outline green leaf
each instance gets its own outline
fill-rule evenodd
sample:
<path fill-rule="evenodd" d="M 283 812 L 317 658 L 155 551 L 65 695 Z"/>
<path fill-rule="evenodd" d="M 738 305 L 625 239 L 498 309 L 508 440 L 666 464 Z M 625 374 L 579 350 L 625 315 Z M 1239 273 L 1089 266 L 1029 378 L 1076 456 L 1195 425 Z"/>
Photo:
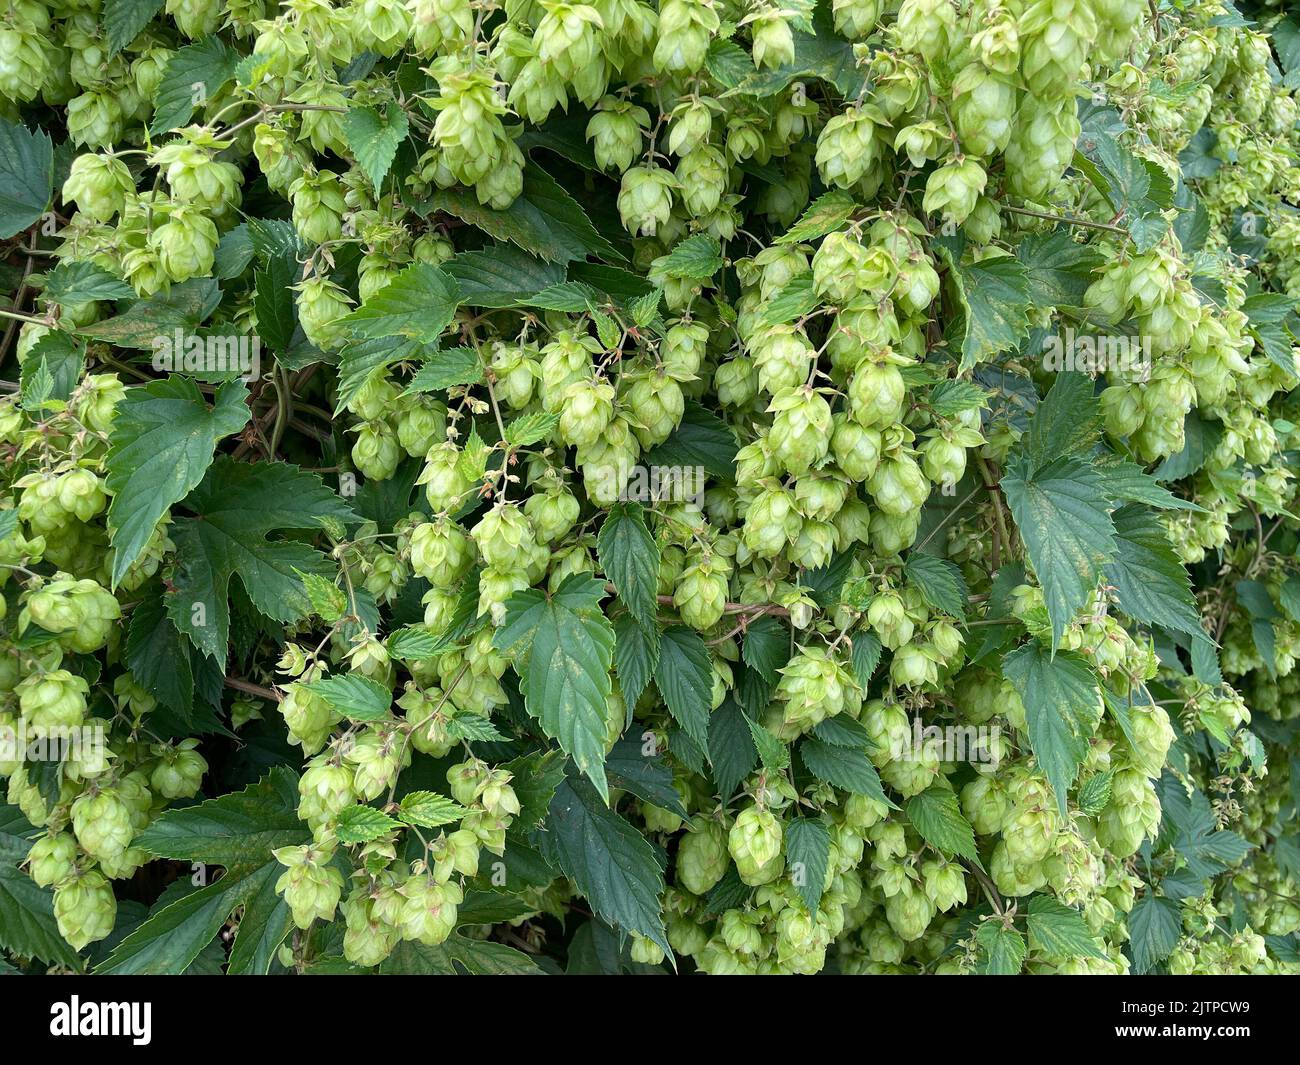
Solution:
<path fill-rule="evenodd" d="M 1158 480 L 1175 481 L 1188 477 L 1202 469 L 1209 457 L 1217 447 L 1222 435 L 1222 423 L 1202 419 L 1196 410 L 1191 409 L 1184 420 L 1184 447 L 1180 452 L 1165 459 L 1153 474 Z"/>
<path fill-rule="evenodd" d="M 1040 469 L 1055 460 L 1076 454 L 1091 446 L 1101 430 L 1101 411 L 1092 380 L 1081 373 L 1063 372 L 1057 374 L 1050 390 L 1031 418 L 1024 444 L 1025 452 L 1035 469 Z"/>
<path fill-rule="evenodd" d="M 699 233 L 679 241 L 667 255 L 656 261 L 657 270 L 666 277 L 697 281 L 706 281 L 719 271 L 724 264 L 720 245 L 716 238 L 704 233 Z"/>
<path fill-rule="evenodd" d="M 734 88 L 744 80 L 755 73 L 755 67 L 752 59 L 747 52 L 733 41 L 721 38 L 714 38 L 711 42 L 705 58 L 705 66 L 710 75 L 725 88 Z"/>
<path fill-rule="evenodd" d="M 21 367 L 20 384 L 25 410 L 29 399 L 40 400 L 31 409 L 40 409 L 43 404 L 51 400 L 66 402 L 79 383 L 84 372 L 85 354 L 84 345 L 76 341 L 68 333 L 52 332 L 40 337 L 30 350 Z M 36 377 L 43 378 L 38 384 Z"/>
<path fill-rule="evenodd" d="M 64 307 L 68 307 L 92 301 L 131 299 L 135 298 L 135 291 L 130 285 L 110 273 L 100 265 L 91 262 L 64 260 L 48 273 L 43 293 L 47 299 Z"/>
<path fill-rule="evenodd" d="M 830 832 L 822 821 L 808 817 L 797 817 L 785 827 L 786 872 L 799 895 L 811 913 L 816 913 L 823 893 L 830 852 Z"/>
<path fill-rule="evenodd" d="M 1076 612 L 1094 592 L 1105 567 L 1116 555 L 1115 533 L 1102 480 L 1093 467 L 1069 456 L 1056 460 L 1027 476 L 1024 462 L 1015 465 L 1003 475 L 1001 486 L 1042 589 L 1052 628 L 1053 649 Z"/>
<path fill-rule="evenodd" d="M 657 943 L 667 953 L 671 953 L 664 929 L 661 899 L 664 889 L 664 871 L 660 856 L 647 840 L 627 821 L 606 806 L 601 795 L 584 780 L 568 778 L 559 785 L 550 805 L 546 831 L 541 837 L 544 855 L 570 878 L 600 917 L 629 931 L 636 932 Z"/>
<path fill-rule="evenodd" d="M 644 329 L 649 328 L 658 316 L 660 303 L 663 297 L 662 291 L 656 288 L 642 296 L 636 298 L 630 302 L 629 309 L 632 314 L 634 322 L 638 327 Z"/>
<path fill-rule="evenodd" d="M 964 622 L 968 591 L 964 577 L 955 563 L 935 556 L 913 551 L 909 553 L 904 569 L 907 580 L 917 588 L 925 602 L 934 609 Z"/>
<path fill-rule="evenodd" d="M 722 480 L 733 481 L 735 476 L 735 457 L 738 450 L 735 435 L 726 423 L 696 402 L 692 400 L 687 402 L 683 417 L 677 428 L 669 438 L 652 449 L 643 460 L 649 466 L 688 468 L 701 467 L 709 474 Z"/>
<path fill-rule="evenodd" d="M 610 671 L 615 643 L 614 628 L 600 610 L 600 601 L 605 595 L 604 583 L 581 574 L 571 575 L 551 597 L 534 588 L 514 593 L 506 602 L 506 619 L 494 635 L 494 645 L 512 657 L 527 709 L 594 784 L 602 799 L 609 798 L 604 771 L 607 702 L 611 691 Z"/>
<path fill-rule="evenodd" d="M 1084 293 L 1093 280 L 1093 272 L 1104 263 L 1103 253 L 1095 246 L 1076 242 L 1068 229 L 1062 228 L 1046 234 L 1031 234 L 1023 240 L 1016 252 L 1017 258 L 1025 267 L 1032 304 L 1037 307 L 1080 308 L 1084 306 Z"/>
<path fill-rule="evenodd" d="M 1286 76 L 1283 82 L 1284 88 L 1293 89 L 1300 86 L 1300 22 L 1295 15 L 1287 15 L 1274 26 L 1271 32 L 1271 37 L 1281 67 Z"/>
<path fill-rule="evenodd" d="M 746 665 L 755 670 L 768 684 L 775 685 L 779 679 L 779 671 L 790 660 L 790 631 L 781 621 L 770 615 L 764 615 L 757 618 L 746 627 L 742 647 L 742 658 Z"/>
<path fill-rule="evenodd" d="M 1102 478 L 1104 488 L 1115 506 L 1120 506 L 1126 503 L 1142 503 L 1158 509 L 1190 510 L 1203 512 L 1203 508 L 1192 502 L 1178 497 L 1135 463 L 1122 460 L 1098 462 L 1095 468 Z"/>
<path fill-rule="evenodd" d="M 442 269 L 458 281 L 463 302 L 468 306 L 488 308 L 512 307 L 539 294 L 561 286 L 565 281 L 565 271 L 563 265 L 533 256 L 509 244 L 493 244 L 482 250 L 460 252 L 442 265 Z M 584 299 L 574 310 L 579 312 L 588 308 Z"/>
<path fill-rule="evenodd" d="M 238 926 L 238 933 L 231 947 L 226 969 L 228 975 L 266 975 L 279 948 L 294 926 L 291 910 L 283 898 L 275 889 L 281 871 L 278 864 L 265 866 L 262 872 L 247 888 Z"/>
<path fill-rule="evenodd" d="M 771 325 L 792 322 L 812 312 L 821 301 L 814 288 L 812 274 L 807 272 L 791 281 L 763 307 L 761 314 L 761 323 Z"/>
<path fill-rule="evenodd" d="M 997 975 L 1008 976 L 1020 974 L 1026 955 L 1026 946 L 1024 938 L 1014 927 L 1009 927 L 996 918 L 990 918 L 978 927 L 975 938 L 979 951 L 978 972 L 984 975 Z"/>
<path fill-rule="evenodd" d="M 0 119 L 0 238 L 8 238 L 24 231 L 41 218 L 49 204 L 53 178 L 53 147 L 49 135 L 42 130 L 30 131 L 24 126 Z"/>
<path fill-rule="evenodd" d="M 298 235 L 292 223 L 284 219 L 271 219 L 251 218 L 246 222 L 249 241 L 254 254 L 264 265 L 278 259 L 294 262 L 303 257 L 308 248 Z"/>
<path fill-rule="evenodd" d="M 946 379 L 934 386 L 929 397 L 929 405 L 934 414 L 941 418 L 953 418 L 968 411 L 978 410 L 988 406 L 989 394 L 987 390 L 971 382 L 958 379 Z"/>
<path fill-rule="evenodd" d="M 764 726 L 746 715 L 745 720 L 760 761 L 766 771 L 777 774 L 790 765 L 790 748 Z"/>
<path fill-rule="evenodd" d="M 1033 302 L 1027 271 L 1022 263 L 1011 257 L 992 258 L 968 264 L 961 264 L 950 243 L 945 243 L 945 237 L 935 241 L 937 249 L 948 259 L 950 276 L 965 317 L 959 372 L 963 372 L 1001 352 L 1016 346 L 1028 330 L 1028 312 Z"/>
<path fill-rule="evenodd" d="M 647 528 L 644 511 L 640 503 L 619 503 L 610 509 L 601 527 L 597 541 L 597 552 L 600 565 L 605 574 L 614 585 L 619 599 L 644 628 L 654 627 L 657 610 L 657 590 L 661 558 L 658 544 Z"/>
<path fill-rule="evenodd" d="M 655 674 L 656 685 L 663 697 L 672 716 L 699 747 L 706 748 L 708 740 L 708 721 L 712 706 L 713 673 L 709 651 L 700 634 L 684 626 L 677 625 L 666 628 L 662 634 L 659 659 Z"/>
<path fill-rule="evenodd" d="M 175 591 L 168 598 L 168 611 L 174 623 L 202 652 L 223 662 L 229 641 L 230 617 L 228 598 L 231 579 L 238 577 L 254 607 L 268 617 L 286 623 L 306 617 L 312 606 L 298 572 L 333 574 L 334 566 L 319 551 L 298 540 L 267 540 L 275 530 L 320 530 L 322 521 L 354 519 L 351 509 L 314 474 L 283 463 L 243 463 L 219 456 L 185 504 L 197 516 L 178 518 L 169 530 L 176 547 Z"/>
<path fill-rule="evenodd" d="M 611 786 L 631 793 L 644 801 L 685 818 L 689 815 L 674 784 L 673 771 L 663 759 L 653 754 L 648 754 L 639 736 L 625 736 L 616 743 L 606 759 L 605 770 Z"/>
<path fill-rule="evenodd" d="M 105 59 L 111 59 L 131 43 L 162 8 L 164 0 L 104 0 L 102 15 L 103 28 L 109 47 Z"/>
<path fill-rule="evenodd" d="M 535 751 L 506 763 L 504 768 L 513 774 L 513 786 L 522 809 L 515 819 L 514 827 L 520 831 L 535 827 L 544 821 L 555 792 L 565 778 L 565 768 L 568 763 L 562 753 L 553 749 L 542 751 Z M 541 886 L 550 881 L 543 880 Z"/>
<path fill-rule="evenodd" d="M 114 418 L 108 455 L 106 486 L 112 497 L 107 518 L 114 553 L 111 581 L 115 587 L 145 548 L 159 520 L 202 480 L 219 440 L 239 431 L 247 424 L 251 413 L 245 403 L 246 389 L 242 382 L 229 382 L 218 387 L 213 408 L 208 407 L 193 380 L 175 376 L 127 390 Z"/>
<path fill-rule="evenodd" d="M 314 573 L 299 572 L 297 576 L 302 582 L 311 604 L 311 610 L 328 624 L 332 625 L 340 620 L 346 613 L 348 604 L 346 593 L 334 581 Z M 390 640 L 390 653 L 392 649 Z"/>
<path fill-rule="evenodd" d="M 420 662 L 428 659 L 436 653 L 438 646 L 437 637 L 424 626 L 408 626 L 390 635 L 385 644 L 390 655 L 405 662 Z"/>
<path fill-rule="evenodd" d="M 1107 956 L 1090 931 L 1082 914 L 1047 895 L 1035 895 L 1029 899 L 1027 921 L 1030 946 L 1034 949 L 1058 958 L 1090 957 L 1105 960 Z"/>
<path fill-rule="evenodd" d="M 120 974 L 178 974 L 185 971 L 217 934 L 237 907 L 244 906 L 244 917 L 231 952 L 231 972 L 265 971 L 275 950 L 289 929 L 286 909 L 273 888 L 283 869 L 270 852 L 280 847 L 302 844 L 310 838 L 310 829 L 297 818 L 297 774 L 286 767 L 277 767 L 260 781 L 241 792 L 229 794 L 192 806 L 167 811 L 138 835 L 133 844 L 156 856 L 225 867 L 225 874 L 210 885 L 160 907 L 113 950 L 96 972 Z"/>
<path fill-rule="evenodd" d="M 483 380 L 484 370 L 477 354 L 471 347 L 455 347 L 434 352 L 423 361 L 405 391 L 407 395 L 417 393 L 441 391 L 457 386 L 474 384 Z"/>
<path fill-rule="evenodd" d="M 399 819 L 407 824 L 421 827 L 434 828 L 458 821 L 467 813 L 466 809 L 451 799 L 430 791 L 415 791 L 407 794 L 401 801 L 398 813 Z"/>
<path fill-rule="evenodd" d="M 929 844 L 948 856 L 957 855 L 980 865 L 973 829 L 962 814 L 957 796 L 948 786 L 935 785 L 908 800 L 905 808 L 908 819 L 921 837 Z"/>
<path fill-rule="evenodd" d="M 362 805 L 354 805 L 346 808 L 339 814 L 335 824 L 337 839 L 344 844 L 356 844 L 372 842 L 401 827 L 400 823 L 374 807 Z"/>
<path fill-rule="evenodd" d="M 1116 535 L 1117 556 L 1105 569 L 1106 580 L 1116 588 L 1119 608 L 1134 620 L 1197 636 L 1204 634 L 1199 612 L 1186 570 L 1171 545 L 1166 529 L 1150 510 L 1137 506 L 1127 506 L 1112 514 Z"/>
<path fill-rule="evenodd" d="M 454 934 L 438 946 L 428 946 L 417 941 L 400 941 L 380 967 L 381 974 L 409 975 L 539 975 L 543 972 L 529 956 L 504 944 L 467 938 L 459 934 Z"/>
<path fill-rule="evenodd" d="M 388 687 L 360 674 L 351 673 L 328 677 L 305 684 L 306 689 L 321 697 L 336 712 L 354 721 L 371 722 L 382 720 L 389 716 L 392 699 L 392 693 Z"/>
<path fill-rule="evenodd" d="M 1003 672 L 1025 704 L 1030 746 L 1040 767 L 1053 789 L 1061 814 L 1065 816 L 1067 794 L 1089 749 L 1089 742 L 1099 722 L 1101 707 L 1097 677 L 1085 658 L 1073 652 L 1060 652 L 1053 656 L 1035 640 L 1006 654 L 1002 663 Z"/>
<path fill-rule="evenodd" d="M 1077 802 L 1081 812 L 1088 816 L 1097 817 L 1109 804 L 1112 790 L 1113 770 L 1093 774 L 1080 786 L 1077 796 Z"/>
<path fill-rule="evenodd" d="M 830 745 L 863 751 L 874 749 L 876 745 L 863 725 L 845 713 L 823 719 L 812 729 L 812 735 L 817 739 Z"/>
<path fill-rule="evenodd" d="M 349 149 L 374 189 L 379 191 L 391 167 L 399 146 L 406 138 L 409 128 L 408 117 L 396 103 L 389 103 L 383 116 L 370 107 L 351 106 L 343 119 L 342 126 Z"/>
<path fill-rule="evenodd" d="M 893 809 L 898 808 L 885 794 L 877 770 L 863 751 L 831 745 L 816 739 L 806 737 L 799 743 L 798 752 L 804 765 L 813 776 L 836 787 L 873 799 Z"/>
<path fill-rule="evenodd" d="M 52 891 L 40 888 L 18 865 L 26 856 L 30 848 L 29 840 L 38 836 L 38 830 L 28 823 L 16 807 L 0 805 L 0 946 L 12 954 L 76 968 L 81 965 L 77 955 L 59 934 L 52 907 Z"/>
<path fill-rule="evenodd" d="M 126 642 L 126 661 L 133 679 L 163 704 L 188 721 L 192 711 L 194 687 L 189 648 L 167 614 L 163 594 L 153 594 L 142 599 L 131 612 Z"/>
<path fill-rule="evenodd" d="M 1100 136 L 1086 130 L 1080 139 L 1074 162 L 1109 203 L 1115 214 L 1117 223 L 1128 230 L 1139 252 L 1145 252 L 1155 245 L 1168 229 L 1168 223 L 1159 212 L 1172 206 L 1174 189 L 1167 173 L 1156 163 L 1138 157 L 1112 137 Z"/>
<path fill-rule="evenodd" d="M 1278 590 L 1279 602 L 1283 610 L 1293 621 L 1300 621 L 1300 576 L 1290 576 L 1282 583 Z"/>
<path fill-rule="evenodd" d="M 254 302 L 258 336 L 271 348 L 282 352 L 292 345 L 298 322 L 291 284 L 296 280 L 296 266 L 276 257 L 268 265 L 255 271 Z"/>
<path fill-rule="evenodd" d="M 171 55 L 155 95 L 155 113 L 149 131 L 152 136 L 157 136 L 184 125 L 189 121 L 197 106 L 203 106 L 234 76 L 241 57 L 218 36 L 210 36 L 193 44 L 180 48 Z"/>
<path fill-rule="evenodd" d="M 135 837 L 133 843 L 152 855 L 179 861 L 206 863 L 232 869 L 273 861 L 270 852 L 281 847 L 300 844 L 310 837 L 310 829 L 298 819 L 296 808 L 299 801 L 296 772 L 282 766 L 272 769 L 266 777 L 240 792 L 231 793 L 187 807 L 168 809 Z"/>
<path fill-rule="evenodd" d="M 149 918 L 132 931 L 95 970 L 98 975 L 179 975 L 184 973 L 213 941 L 235 909 L 263 896 L 269 883 L 273 885 L 282 870 L 273 860 L 251 868 L 228 869 L 220 878 L 207 886 L 161 906 L 150 913 Z"/>
<path fill-rule="evenodd" d="M 797 30 L 794 34 L 794 59 L 776 68 L 758 71 L 725 93 L 724 97 L 739 95 L 766 98 L 782 92 L 791 82 L 818 79 L 833 85 L 842 97 L 853 100 L 863 88 L 863 75 L 858 69 L 852 44 L 830 33 L 813 33 Z"/>
<path fill-rule="evenodd" d="M 503 438 L 506 443 L 514 447 L 527 447 L 538 443 L 548 438 L 558 426 L 560 416 L 542 411 L 537 411 L 516 418 L 507 425 Z"/>
<path fill-rule="evenodd" d="M 652 678 L 659 661 L 661 636 L 657 625 L 645 629 L 629 614 L 623 614 L 613 622 L 616 638 L 614 661 L 620 689 L 628 706 L 634 706 Z"/>
<path fill-rule="evenodd" d="M 25 365 L 21 389 L 21 409 L 33 413 L 43 410 L 47 403 L 58 400 L 54 394 L 55 384 L 52 372 L 44 360 L 40 360 L 29 372 Z"/>
<path fill-rule="evenodd" d="M 453 739 L 499 741 L 506 738 L 489 720 L 470 713 L 465 713 L 456 716 L 447 723 L 447 735 Z"/>
<path fill-rule="evenodd" d="M 858 205 L 849 193 L 841 190 L 833 190 L 823 194 L 813 201 L 796 223 L 773 242 L 777 244 L 795 244 L 813 240 L 840 230 L 858 209 Z"/>
<path fill-rule="evenodd" d="M 454 279 L 444 271 L 427 263 L 417 262 L 405 268 L 385 286 L 343 319 L 343 323 L 352 328 L 356 336 L 372 339 L 396 336 L 405 337 L 425 344 L 434 344 L 451 322 L 459 301 L 458 285 Z"/>
<path fill-rule="evenodd" d="M 879 664 L 882 652 L 881 642 L 872 632 L 864 630 L 856 633 L 852 638 L 852 652 L 851 661 L 855 677 L 861 687 L 865 690 Z"/>
<path fill-rule="evenodd" d="M 1148 893 L 1133 906 L 1127 918 L 1134 973 L 1140 975 L 1148 972 L 1171 954 L 1182 935 L 1181 908 L 1177 901 Z"/>
<path fill-rule="evenodd" d="M 740 784 L 757 766 L 759 755 L 747 720 L 735 700 L 729 699 L 710 716 L 708 751 L 712 778 L 717 786 L 718 794 L 724 799 L 729 798 Z"/>
<path fill-rule="evenodd" d="M 218 282 L 212 278 L 194 278 L 134 302 L 123 313 L 75 329 L 79 335 L 106 342 L 117 347 L 156 351 L 159 338 L 170 338 L 178 331 L 184 334 L 193 332 L 219 305 L 222 295 Z"/>
<path fill-rule="evenodd" d="M 525 166 L 523 192 L 506 210 L 498 211 L 480 204 L 474 190 L 457 188 L 433 191 L 428 204 L 429 209 L 449 213 L 482 230 L 497 240 L 507 241 L 527 252 L 549 262 L 565 263 L 591 256 L 616 261 L 624 258 L 595 228 L 579 203 L 548 174 L 529 161 Z"/>

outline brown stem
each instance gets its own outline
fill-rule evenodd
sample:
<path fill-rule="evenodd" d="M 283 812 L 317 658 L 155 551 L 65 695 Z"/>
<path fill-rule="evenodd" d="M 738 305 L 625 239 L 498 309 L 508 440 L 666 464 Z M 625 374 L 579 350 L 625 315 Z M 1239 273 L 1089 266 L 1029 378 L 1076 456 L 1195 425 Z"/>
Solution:
<path fill-rule="evenodd" d="M 268 701 L 277 702 L 281 701 L 283 697 L 278 691 L 237 678 L 226 676 L 223 683 L 231 689 L 248 694 L 255 695 Z"/>

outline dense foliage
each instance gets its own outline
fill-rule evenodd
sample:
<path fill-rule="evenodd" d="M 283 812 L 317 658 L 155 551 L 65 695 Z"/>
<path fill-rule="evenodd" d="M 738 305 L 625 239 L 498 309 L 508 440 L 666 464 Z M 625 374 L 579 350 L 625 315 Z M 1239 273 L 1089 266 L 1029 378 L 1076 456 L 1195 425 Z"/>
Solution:
<path fill-rule="evenodd" d="M 0 15 L 0 232 L 3 236 L 0 441 L 0 969 L 125 973 L 691 971 L 714 973 L 1278 973 L 1300 967 L 1299 527 L 1292 463 L 1300 446 L 1295 357 L 1300 293 L 1300 23 L 1274 4 L 1237 8 L 1217 0 L 505 0 L 5 0 Z"/>

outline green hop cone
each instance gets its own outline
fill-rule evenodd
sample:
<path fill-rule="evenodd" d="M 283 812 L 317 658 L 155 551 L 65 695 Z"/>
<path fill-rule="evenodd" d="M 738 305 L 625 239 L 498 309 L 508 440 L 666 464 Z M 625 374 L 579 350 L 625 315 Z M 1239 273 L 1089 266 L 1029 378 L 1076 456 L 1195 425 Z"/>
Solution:
<path fill-rule="evenodd" d="M 74 728 L 81 725 L 85 717 L 89 684 L 85 679 L 62 669 L 55 669 L 43 673 L 35 672 L 28 675 L 14 689 L 19 699 L 19 709 L 22 717 L 30 727 L 51 729 Z"/>
<path fill-rule="evenodd" d="M 415 573 L 431 582 L 435 588 L 445 589 L 454 587 L 473 560 L 473 551 L 469 538 L 458 523 L 444 517 L 429 523 L 423 523 L 416 527 L 411 536 L 410 549 L 411 566 Z"/>
<path fill-rule="evenodd" d="M 800 647 L 793 659 L 778 671 L 781 676 L 774 696 L 782 705 L 782 721 L 788 727 L 803 732 L 809 731 L 824 719 L 839 714 L 849 703 L 857 686 L 844 668 L 821 646 Z"/>
<path fill-rule="evenodd" d="M 345 809 L 356 801 L 352 783 L 353 774 L 350 768 L 327 756 L 319 756 L 310 762 L 299 781 L 299 795 L 298 816 L 314 829 L 331 822 Z"/>
<path fill-rule="evenodd" d="M 728 866 L 728 852 L 727 833 L 723 824 L 711 818 L 693 818 L 678 847 L 676 863 L 678 883 L 693 894 L 700 896 L 706 895 L 722 878 Z"/>
<path fill-rule="evenodd" d="M 98 222 L 107 222 L 124 210 L 127 196 L 135 192 L 135 183 L 124 161 L 115 157 L 84 153 L 74 159 L 63 187 L 64 201 L 74 201 L 81 212 Z"/>
<path fill-rule="evenodd" d="M 431 877 L 420 874 L 411 877 L 401 889 L 405 898 L 400 915 L 400 933 L 402 938 L 419 942 L 429 946 L 435 946 L 445 941 L 456 926 L 458 904 L 464 899 L 460 887 L 450 882 L 438 883 Z"/>
<path fill-rule="evenodd" d="M 685 623 L 700 631 L 711 629 L 721 619 L 725 606 L 728 583 L 728 573 L 721 561 L 706 556 L 695 559 L 684 569 L 673 592 L 673 603 Z"/>
<path fill-rule="evenodd" d="M 73 835 L 65 832 L 43 836 L 32 845 L 26 860 L 29 874 L 38 886 L 44 888 L 52 886 L 70 876 L 74 871 L 77 854 L 77 842 Z"/>
<path fill-rule="evenodd" d="M 83 793 L 72 805 L 72 827 L 78 843 L 85 852 L 95 858 L 114 858 L 125 852 L 135 833 L 130 808 L 116 792 L 106 789 Z"/>
<path fill-rule="evenodd" d="M 560 403 L 559 433 L 565 443 L 577 447 L 590 446 L 600 440 L 614 415 L 615 388 L 607 382 L 601 379 L 575 381 L 565 389 Z"/>
<path fill-rule="evenodd" d="M 773 457 L 793 476 L 801 476 L 824 458 L 829 450 L 832 420 L 830 406 L 818 391 L 806 386 L 781 392 L 773 400 L 767 410 L 776 413 L 769 436 Z"/>
<path fill-rule="evenodd" d="M 758 885 L 769 882 L 780 873 L 783 834 L 781 824 L 769 810 L 758 806 L 751 806 L 739 814 L 728 834 L 728 851 L 736 864 L 742 880 L 747 884 Z"/>
<path fill-rule="evenodd" d="M 332 920 L 339 903 L 344 884 L 342 874 L 330 864 L 332 853 L 310 845 L 280 847 L 272 852 L 279 863 L 287 868 L 277 881 L 274 889 L 282 895 L 290 909 L 295 925 L 301 929 L 307 929 L 316 918 L 326 923 Z"/>
<path fill-rule="evenodd" d="M 426 497 L 435 514 L 455 510 L 471 488 L 471 482 L 462 468 L 460 452 L 451 441 L 444 441 L 430 449 L 426 457 L 424 468 L 416 483 L 424 485 Z"/>
<path fill-rule="evenodd" d="M 480 556 L 486 566 L 500 570 L 505 570 L 515 565 L 520 556 L 534 549 L 536 541 L 529 519 L 517 504 L 502 502 L 489 509 L 471 531 L 470 535 L 477 547 Z"/>
<path fill-rule="evenodd" d="M 212 271 L 218 240 L 217 228 L 200 206 L 180 205 L 172 209 L 166 222 L 154 230 L 149 239 L 149 246 L 157 255 L 159 264 L 170 280 L 177 282 L 206 275 Z"/>
<path fill-rule="evenodd" d="M 370 480 L 385 480 L 393 476 L 401 459 L 402 451 L 395 431 L 387 421 L 368 421 L 357 427 L 357 438 L 351 450 L 351 457 L 359 472 Z"/>
<path fill-rule="evenodd" d="M 654 236 L 668 221 L 671 213 L 673 192 L 678 184 L 672 172 L 653 166 L 639 166 L 628 169 L 623 175 L 617 201 L 617 206 L 624 228 L 633 235 Z"/>
<path fill-rule="evenodd" d="M 169 799 L 190 797 L 198 793 L 204 775 L 208 768 L 207 762 L 197 750 L 200 741 L 188 737 L 174 746 L 167 745 L 156 749 L 160 759 L 159 765 L 154 769 L 149 780 L 153 791 Z"/>
<path fill-rule="evenodd" d="M 586 128 L 586 139 L 592 143 L 592 151 L 601 170 L 611 170 L 621 173 L 627 170 L 641 153 L 644 133 L 651 123 L 647 110 L 628 101 L 611 96 L 601 98 Z"/>
<path fill-rule="evenodd" d="M 63 880 L 54 887 L 53 909 L 60 935 L 78 952 L 89 944 L 106 938 L 113 929 L 117 911 L 117 903 L 111 886 L 106 878 L 98 871 L 87 871 Z"/>

